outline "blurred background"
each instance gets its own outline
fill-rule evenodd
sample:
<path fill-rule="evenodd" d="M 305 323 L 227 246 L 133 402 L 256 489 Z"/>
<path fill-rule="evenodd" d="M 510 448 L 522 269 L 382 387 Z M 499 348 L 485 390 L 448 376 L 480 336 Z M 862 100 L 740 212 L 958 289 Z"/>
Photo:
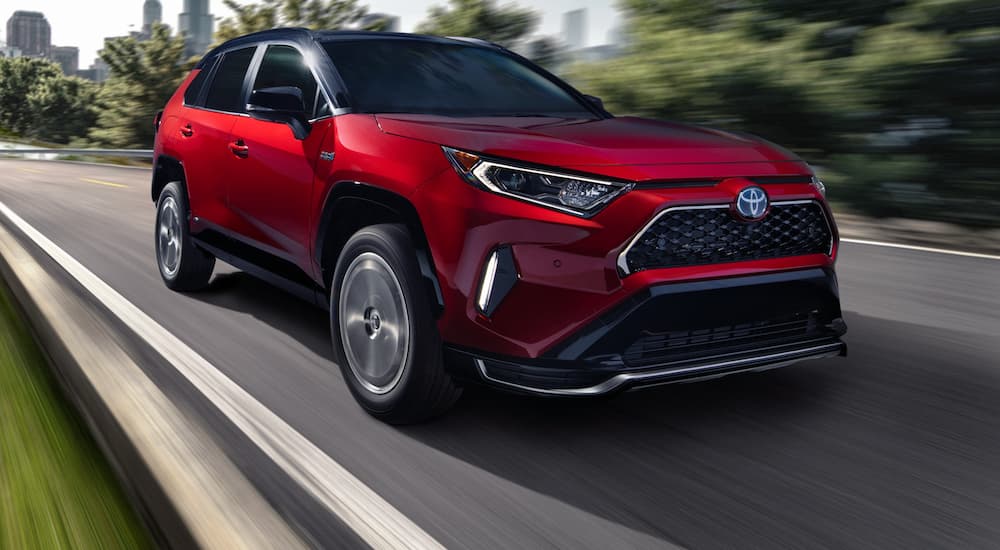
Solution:
<path fill-rule="evenodd" d="M 151 259 L 149 172 L 108 167 L 5 161 L 0 169 L 0 204 L 9 203 L 126 296 L 217 362 L 255 394 L 266 398 L 329 455 L 337 457 L 423 524 L 434 526 L 456 546 L 532 547 L 529 541 L 598 546 L 601 540 L 677 543 L 698 548 L 767 547 L 996 548 L 1000 539 L 1000 411 L 998 258 L 848 242 L 838 263 L 852 357 L 765 375 L 654 390 L 612 402 L 570 404 L 471 392 L 456 412 L 434 424 L 398 430 L 371 423 L 327 370 L 331 363 L 326 314 L 290 299 L 262 300 L 273 288 L 229 271 L 206 293 L 178 301 L 163 288 Z M 995 0 L 549 0 L 543 2 L 468 0 L 8 0 L 0 9 L 0 147 L 150 149 L 154 117 L 202 54 L 228 38 L 273 27 L 354 28 L 477 37 L 509 47 L 603 100 L 611 112 L 696 123 L 759 135 L 803 156 L 825 180 L 843 236 L 997 254 L 1000 249 L 1000 4 Z M 81 420 L 64 399 L 17 305 L 0 280 L 0 548 L 139 548 L 154 545 Z M 327 525 L 330 518 L 306 509 L 301 525 Z M 269 488 L 269 466 L 250 471 Z"/>
<path fill-rule="evenodd" d="M 0 62 L 0 134 L 6 137 L 80 146 L 148 149 L 152 141 L 151 120 L 192 65 L 211 45 L 241 34 L 276 26 L 394 30 L 478 37 L 510 47 L 572 82 L 584 92 L 602 97 L 611 112 L 691 122 L 753 133 L 793 150 L 814 165 L 829 185 L 831 197 L 840 211 L 870 217 L 939 221 L 974 230 L 1000 227 L 1000 102 L 1000 3 L 988 0 L 737 0 L 713 2 L 694 0 L 606 0 L 502 3 L 485 0 L 407 2 L 388 0 L 222 0 L 167 0 L 168 8 L 179 10 L 176 28 L 164 24 L 174 18 L 158 0 L 145 0 L 140 14 L 138 2 L 115 2 L 107 21 L 133 21 L 127 34 L 102 39 L 92 5 L 69 8 L 66 2 L 43 0 L 28 5 L 35 10 L 51 5 L 51 12 L 11 12 Z M 79 68 L 80 46 L 53 47 L 52 35 L 99 46 L 96 58 L 87 70 Z M 95 24 L 55 29 L 46 18 L 69 17 L 73 9 L 86 9 Z"/>

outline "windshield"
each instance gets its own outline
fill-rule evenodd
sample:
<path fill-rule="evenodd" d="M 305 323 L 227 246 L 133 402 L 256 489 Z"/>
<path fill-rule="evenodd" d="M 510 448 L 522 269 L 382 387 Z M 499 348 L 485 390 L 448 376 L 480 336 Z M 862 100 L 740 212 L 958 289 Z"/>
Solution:
<path fill-rule="evenodd" d="M 562 87 L 529 66 L 498 50 L 470 45 L 399 39 L 366 39 L 362 40 L 338 40 L 326 42 L 324 48 L 332 59 L 348 90 L 356 111 L 370 113 L 405 113 L 459 116 L 546 116 L 572 118 L 595 118 L 595 114 Z"/>

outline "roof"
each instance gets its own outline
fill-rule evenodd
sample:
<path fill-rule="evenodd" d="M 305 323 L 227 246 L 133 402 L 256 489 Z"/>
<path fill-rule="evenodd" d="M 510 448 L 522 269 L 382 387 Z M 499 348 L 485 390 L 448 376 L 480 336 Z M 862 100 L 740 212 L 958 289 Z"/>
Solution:
<path fill-rule="evenodd" d="M 412 33 L 354 30 L 322 30 L 316 31 L 302 27 L 281 27 L 247 34 L 230 40 L 214 48 L 203 56 L 195 68 L 202 69 L 222 51 L 243 45 L 251 45 L 262 41 L 275 40 L 286 40 L 297 44 L 305 48 L 311 43 L 338 40 L 362 40 L 366 39 L 395 40 L 410 40 L 441 43 L 463 43 L 484 47 L 505 49 L 500 45 L 476 38 L 458 37 L 444 37 Z"/>
<path fill-rule="evenodd" d="M 323 41 L 353 39 L 400 39 L 447 43 L 459 41 L 489 47 L 500 47 L 495 44 L 474 38 L 452 37 L 443 37 L 409 33 L 355 30 L 324 30 L 316 31 L 300 27 L 288 27 L 271 29 L 248 34 L 228 41 L 209 52 L 204 58 L 209 58 L 221 50 L 244 44 L 251 44 L 259 41 L 280 39 L 300 43 L 305 43 L 315 41 Z"/>

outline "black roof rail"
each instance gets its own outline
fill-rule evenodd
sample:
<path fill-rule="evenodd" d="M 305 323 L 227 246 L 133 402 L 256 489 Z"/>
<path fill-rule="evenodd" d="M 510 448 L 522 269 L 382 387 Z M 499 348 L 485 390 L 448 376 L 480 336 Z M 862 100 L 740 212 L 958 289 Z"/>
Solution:
<path fill-rule="evenodd" d="M 217 46 L 204 55 L 201 61 L 197 64 L 196 68 L 203 68 L 206 61 L 211 59 L 221 51 L 243 44 L 267 39 L 284 38 L 303 41 L 312 39 L 313 31 L 307 28 L 301 27 L 281 27 L 254 32 L 231 39 Z"/>
<path fill-rule="evenodd" d="M 478 38 L 473 37 L 453 36 L 447 36 L 448 39 L 470 43 L 499 49 L 506 49 L 506 48 L 497 43 Z"/>
<path fill-rule="evenodd" d="M 321 30 L 317 31 L 302 27 L 281 27 L 251 33 L 229 40 L 206 53 L 195 68 L 202 68 L 221 51 L 242 45 L 270 39 L 286 39 L 304 42 L 309 41 L 340 38 L 347 39 L 354 37 L 361 38 L 385 38 L 408 39 L 431 41 L 456 41 L 495 49 L 508 50 L 501 45 L 478 38 L 466 37 L 445 37 L 421 34 L 375 31 L 369 31 L 357 29 L 329 30 Z"/>

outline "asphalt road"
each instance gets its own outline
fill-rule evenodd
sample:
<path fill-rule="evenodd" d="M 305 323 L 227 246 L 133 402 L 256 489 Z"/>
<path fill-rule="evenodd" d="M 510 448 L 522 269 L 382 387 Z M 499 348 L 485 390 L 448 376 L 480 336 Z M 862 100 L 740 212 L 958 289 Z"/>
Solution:
<path fill-rule="evenodd" d="M 173 294 L 162 285 L 153 260 L 153 207 L 148 195 L 148 171 L 64 163 L 0 160 L 0 200 L 181 339 L 447 547 L 586 548 L 665 547 L 997 548 L 1000 534 L 1000 261 L 845 243 L 839 264 L 850 358 L 817 361 L 786 369 L 695 384 L 669 386 L 597 401 L 555 401 L 516 397 L 485 390 L 468 391 L 451 414 L 433 423 L 407 428 L 388 427 L 368 417 L 354 404 L 330 355 L 325 313 L 223 265 L 208 292 L 188 295 Z M 179 399 L 189 399 L 189 414 L 204 416 L 253 482 L 317 544 L 348 544 L 355 540 L 302 494 L 169 371 L 150 360 L 150 374 Z"/>

